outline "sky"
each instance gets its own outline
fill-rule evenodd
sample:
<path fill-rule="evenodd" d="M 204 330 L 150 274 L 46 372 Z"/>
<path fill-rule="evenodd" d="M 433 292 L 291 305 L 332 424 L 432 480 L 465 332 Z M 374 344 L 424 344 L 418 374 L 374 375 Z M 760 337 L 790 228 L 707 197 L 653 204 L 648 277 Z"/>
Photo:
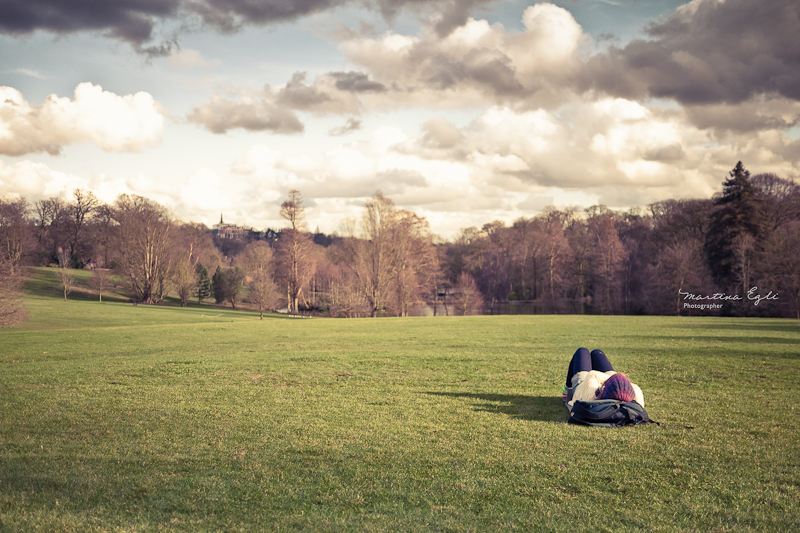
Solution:
<path fill-rule="evenodd" d="M 379 190 L 399 207 L 426 217 L 434 234 L 451 240 L 464 228 L 534 216 L 549 206 L 584 208 L 599 204 L 626 210 L 673 198 L 710 198 L 739 160 L 753 174 L 770 172 L 796 181 L 800 173 L 800 2 L 793 0 L 555 0 L 551 2 L 459 0 L 0 0 L 0 196 L 22 196 L 30 202 L 57 196 L 69 201 L 75 189 L 89 190 L 107 204 L 123 193 L 141 195 L 163 204 L 180 220 L 212 225 L 220 221 L 261 229 L 284 227 L 278 210 L 292 188 L 303 193 L 309 229 L 334 234 L 347 218 L 361 215 L 365 200 Z"/>

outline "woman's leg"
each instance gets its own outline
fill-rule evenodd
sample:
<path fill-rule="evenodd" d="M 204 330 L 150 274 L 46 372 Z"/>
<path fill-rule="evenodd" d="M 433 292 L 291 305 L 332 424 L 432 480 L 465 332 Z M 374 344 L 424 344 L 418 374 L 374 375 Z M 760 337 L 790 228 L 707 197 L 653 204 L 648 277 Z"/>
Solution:
<path fill-rule="evenodd" d="M 593 369 L 592 357 L 588 349 L 581 347 L 576 351 L 571 360 L 568 369 L 566 385 L 569 389 L 572 385 L 572 379 L 575 374 L 582 371 L 588 371 Z"/>
<path fill-rule="evenodd" d="M 613 371 L 614 369 L 605 353 L 602 350 L 596 349 L 590 353 L 591 361 L 591 369 L 603 372 Z"/>

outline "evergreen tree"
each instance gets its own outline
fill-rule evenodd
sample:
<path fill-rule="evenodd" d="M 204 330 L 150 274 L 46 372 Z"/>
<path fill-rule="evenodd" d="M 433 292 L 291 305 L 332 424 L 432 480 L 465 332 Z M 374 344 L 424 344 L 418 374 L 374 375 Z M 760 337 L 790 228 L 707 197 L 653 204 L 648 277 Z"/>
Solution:
<path fill-rule="evenodd" d="M 225 302 L 225 283 L 224 274 L 222 270 L 221 266 L 217 266 L 211 282 L 212 288 L 212 292 L 217 304 Z"/>
<path fill-rule="evenodd" d="M 245 272 L 240 268 L 230 268 L 223 270 L 219 266 L 212 278 L 212 289 L 216 303 L 230 302 L 234 308 L 243 289 L 243 282 L 245 278 Z"/>
<path fill-rule="evenodd" d="M 224 272 L 225 300 L 230 302 L 234 309 L 238 300 L 239 301 L 244 288 L 244 282 L 246 275 L 244 270 L 238 267 L 228 269 Z"/>
<path fill-rule="evenodd" d="M 196 293 L 198 299 L 198 303 L 202 303 L 203 300 L 213 295 L 212 286 L 212 282 L 209 276 L 209 273 L 207 269 L 202 263 L 198 263 L 195 268 L 198 278 Z"/>
<path fill-rule="evenodd" d="M 734 290 L 740 285 L 746 293 L 749 282 L 749 262 L 762 231 L 763 214 L 760 195 L 750 181 L 750 174 L 739 161 L 730 174 L 730 178 L 723 182 L 723 194 L 715 200 L 715 211 L 711 214 L 705 244 L 706 257 L 715 283 L 724 290 Z"/>

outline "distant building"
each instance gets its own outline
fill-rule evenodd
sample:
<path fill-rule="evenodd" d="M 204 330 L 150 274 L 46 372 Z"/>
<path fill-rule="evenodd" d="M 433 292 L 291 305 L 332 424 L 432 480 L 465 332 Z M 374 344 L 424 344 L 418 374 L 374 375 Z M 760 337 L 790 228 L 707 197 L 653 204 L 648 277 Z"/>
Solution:
<path fill-rule="evenodd" d="M 253 228 L 231 224 L 225 224 L 221 213 L 220 222 L 211 227 L 213 235 L 223 239 L 237 240 L 242 241 L 259 240 L 276 241 L 278 238 L 278 234 L 270 228 L 263 232 L 255 230 Z"/>
<path fill-rule="evenodd" d="M 247 240 L 253 231 L 252 228 L 230 224 L 224 224 L 222 213 L 221 215 L 219 224 L 212 225 L 212 233 L 220 238 L 236 240 Z"/>

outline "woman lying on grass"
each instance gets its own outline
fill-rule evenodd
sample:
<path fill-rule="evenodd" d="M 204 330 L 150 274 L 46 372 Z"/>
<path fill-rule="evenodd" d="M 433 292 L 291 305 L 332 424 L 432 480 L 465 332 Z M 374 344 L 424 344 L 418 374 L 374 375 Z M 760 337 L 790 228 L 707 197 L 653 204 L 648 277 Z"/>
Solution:
<path fill-rule="evenodd" d="M 593 401 L 605 399 L 614 399 L 627 402 L 634 401 L 644 408 L 644 398 L 640 387 L 630 382 L 628 378 L 622 374 L 615 372 L 608 358 L 602 350 L 596 349 L 590 353 L 586 348 L 581 347 L 575 352 L 569 365 L 563 398 L 571 412 L 575 401 Z"/>

